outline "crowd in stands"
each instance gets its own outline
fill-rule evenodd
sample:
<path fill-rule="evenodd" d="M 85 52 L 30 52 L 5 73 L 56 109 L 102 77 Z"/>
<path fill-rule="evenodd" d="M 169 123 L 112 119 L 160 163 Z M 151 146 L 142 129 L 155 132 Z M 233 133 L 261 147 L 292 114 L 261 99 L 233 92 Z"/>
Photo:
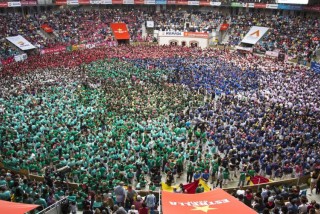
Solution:
<path fill-rule="evenodd" d="M 247 33 L 251 26 L 255 25 L 269 27 L 269 31 L 262 41 L 256 47 L 257 51 L 279 50 L 287 54 L 290 58 L 304 57 L 308 62 L 315 54 L 315 50 L 319 48 L 319 18 L 315 18 L 293 15 L 280 15 L 280 11 L 276 14 L 271 15 L 255 12 L 249 15 L 245 14 L 234 15 L 226 14 L 218 9 L 207 11 L 172 9 L 168 9 L 164 11 L 151 11 L 146 8 L 138 9 L 125 8 L 119 9 L 102 9 L 83 8 L 79 9 L 48 10 L 38 14 L 23 15 L 16 13 L 12 13 L 0 15 L 0 35 L 1 39 L 0 44 L 0 58 L 4 59 L 10 56 L 15 55 L 18 51 L 6 41 L 6 37 L 20 34 L 36 46 L 42 48 L 54 47 L 62 45 L 82 44 L 93 42 L 110 41 L 114 40 L 112 32 L 110 28 L 110 23 L 115 22 L 125 22 L 128 27 L 132 41 L 154 41 L 153 34 L 149 32 L 149 36 L 142 38 L 142 25 L 148 20 L 152 20 L 156 23 L 154 29 L 164 31 L 184 31 L 211 32 L 219 29 L 220 25 L 225 22 L 231 22 L 229 45 L 238 45 L 242 37 Z M 42 24 L 46 24 L 53 29 L 54 33 L 50 36 L 39 33 Z"/>
<path fill-rule="evenodd" d="M 24 201 L 24 194 L 34 194 L 26 202 L 36 201 L 44 207 L 56 196 L 66 195 L 84 209 L 94 210 L 94 202 L 117 204 L 115 213 L 124 213 L 139 200 L 138 194 L 126 192 L 121 185 L 131 186 L 135 189 L 155 189 L 164 179 L 171 184 L 184 173 L 192 176 L 187 182 L 209 174 L 208 182 L 213 183 L 212 187 L 228 187 L 229 180 L 238 179 L 240 187 L 246 185 L 245 178 L 260 175 L 274 180 L 297 177 L 313 172 L 313 193 L 319 193 L 320 147 L 319 121 L 320 115 L 319 76 L 306 68 L 296 65 L 250 55 L 243 55 L 225 50 L 203 49 L 169 46 L 119 46 L 98 48 L 29 58 L 25 61 L 4 66 L 1 72 L 0 87 L 0 140 L 1 162 L 13 170 L 24 169 L 45 176 L 44 192 L 30 191 L 39 185 L 19 177 L 8 178 L 8 189 L 1 188 L 5 197 L 13 193 L 13 201 Z M 275 193 L 267 188 L 266 192 L 237 194 L 240 200 L 262 213 L 277 213 L 285 205 L 289 211 L 281 213 L 297 213 L 300 205 L 310 210 L 319 209 L 315 202 L 307 205 L 306 199 L 295 192 L 297 187 Z M 62 192 L 51 183 L 55 180 L 73 182 L 80 184 L 76 192 Z M 153 209 L 158 202 L 145 200 L 146 204 L 140 205 Z M 65 173 L 57 173 L 60 169 L 66 169 Z M 9 176 L 2 172 L 3 180 Z M 30 189 L 24 191 L 20 185 Z M 287 199 L 291 203 L 283 204 Z"/>

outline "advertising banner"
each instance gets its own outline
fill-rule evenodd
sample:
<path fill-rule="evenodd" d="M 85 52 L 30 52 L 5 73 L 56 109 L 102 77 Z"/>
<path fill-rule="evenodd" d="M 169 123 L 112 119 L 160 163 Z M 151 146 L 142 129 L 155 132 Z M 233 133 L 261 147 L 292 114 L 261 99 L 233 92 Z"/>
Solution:
<path fill-rule="evenodd" d="M 229 28 L 229 24 L 227 23 L 225 23 L 220 26 L 220 31 L 225 31 Z"/>
<path fill-rule="evenodd" d="M 264 35 L 268 30 L 270 28 L 256 26 L 252 26 L 250 30 L 245 36 L 241 42 L 243 43 L 256 44 Z"/>
<path fill-rule="evenodd" d="M 147 21 L 146 23 L 146 27 L 149 28 L 154 28 L 154 21 Z"/>
<path fill-rule="evenodd" d="M 268 56 L 274 57 L 278 57 L 279 56 L 279 52 L 275 51 L 266 51 L 265 55 Z"/>
<path fill-rule="evenodd" d="M 8 7 L 8 3 L 6 2 L 0 2 L 0 8 L 4 8 Z"/>
<path fill-rule="evenodd" d="M 208 33 L 196 32 L 184 32 L 184 37 L 188 37 L 203 38 L 208 38 L 209 36 L 209 34 Z"/>
<path fill-rule="evenodd" d="M 78 0 L 67 0 L 67 5 L 79 5 L 79 4 Z"/>
<path fill-rule="evenodd" d="M 22 55 L 18 55 L 14 56 L 15 63 L 16 62 L 23 61 L 27 59 L 27 54 L 20 54 Z"/>
<path fill-rule="evenodd" d="M 155 0 L 155 3 L 158 5 L 163 5 L 167 4 L 167 1 L 165 0 Z"/>
<path fill-rule="evenodd" d="M 176 5 L 188 5 L 188 0 L 176 0 Z"/>
<path fill-rule="evenodd" d="M 213 6 L 221 6 L 222 3 L 220 2 L 210 2 L 210 5 Z"/>
<path fill-rule="evenodd" d="M 110 26 L 113 32 L 114 36 L 117 40 L 126 40 L 130 39 L 130 35 L 128 31 L 127 27 L 125 23 L 111 23 L 111 25 Z"/>
<path fill-rule="evenodd" d="M 266 4 L 266 8 L 269 9 L 278 9 L 278 4 Z"/>
<path fill-rule="evenodd" d="M 144 4 L 144 0 L 134 0 L 134 4 L 141 5 L 139 4 Z"/>
<path fill-rule="evenodd" d="M 43 24 L 42 26 L 41 24 L 41 29 L 42 29 L 47 33 L 53 33 L 53 29 L 47 24 Z"/>
<path fill-rule="evenodd" d="M 90 0 L 90 4 L 94 5 L 97 4 L 101 4 L 101 0 Z"/>
<path fill-rule="evenodd" d="M 78 0 L 79 4 L 82 5 L 89 5 L 90 4 L 90 0 Z"/>
<path fill-rule="evenodd" d="M 6 39 L 16 46 L 22 50 L 29 50 L 37 48 L 34 46 L 28 41 L 23 37 L 20 35 L 16 36 L 8 37 Z"/>
<path fill-rule="evenodd" d="M 101 0 L 101 4 L 107 5 L 108 4 L 112 4 L 113 3 L 112 0 Z"/>
<path fill-rule="evenodd" d="M 211 4 L 210 5 L 211 1 L 204 0 L 200 0 L 199 3 L 200 6 L 210 6 Z"/>
<path fill-rule="evenodd" d="M 249 52 L 253 52 L 253 48 L 248 47 L 236 46 L 236 50 L 239 50 Z"/>
<path fill-rule="evenodd" d="M 309 0 L 278 0 L 277 3 L 286 4 L 308 4 Z"/>
<path fill-rule="evenodd" d="M 262 3 L 254 3 L 254 8 L 266 8 L 266 4 Z"/>
<path fill-rule="evenodd" d="M 175 37 L 182 37 L 184 36 L 183 32 L 173 31 L 160 31 L 159 34 L 161 36 L 168 36 L 172 37 L 170 36 Z"/>
<path fill-rule="evenodd" d="M 175 5 L 176 4 L 176 0 L 167 0 L 167 4 L 170 5 Z"/>
<path fill-rule="evenodd" d="M 54 4 L 59 5 L 67 5 L 67 0 L 56 0 L 56 3 Z"/>
<path fill-rule="evenodd" d="M 320 74 L 320 63 L 315 62 L 311 62 L 311 68 L 315 73 Z"/>
<path fill-rule="evenodd" d="M 287 10 L 302 10 L 303 8 L 303 6 L 299 5 L 290 5 L 278 4 L 278 9 Z"/>
<path fill-rule="evenodd" d="M 123 0 L 123 4 L 128 4 L 126 5 L 130 4 L 134 4 L 134 0 Z"/>
<path fill-rule="evenodd" d="M 155 0 L 144 0 L 144 4 L 149 5 L 154 5 L 155 4 Z"/>
<path fill-rule="evenodd" d="M 21 0 L 21 5 L 24 6 L 36 6 L 37 5 L 37 1 L 31 0 L 23 0 L 22 2 Z"/>
<path fill-rule="evenodd" d="M 199 6 L 199 1 L 188 1 L 188 5 L 195 6 Z"/>
<path fill-rule="evenodd" d="M 242 3 L 234 2 L 232 2 L 231 5 L 231 7 L 242 7 Z"/>
<path fill-rule="evenodd" d="M 320 12 L 320 6 L 306 6 L 302 9 L 310 11 Z"/>
<path fill-rule="evenodd" d="M 7 2 L 8 7 L 21 7 L 21 2 Z"/>
<path fill-rule="evenodd" d="M 57 46 L 59 47 L 50 48 L 46 48 L 41 50 L 40 53 L 43 54 L 48 54 L 57 53 L 64 52 L 66 51 L 66 47 L 64 46 Z"/>
<path fill-rule="evenodd" d="M 258 213 L 234 197 L 223 190 L 219 188 L 210 191 L 197 194 L 179 194 L 172 192 L 166 191 L 162 191 L 162 203 L 163 213 L 167 213 L 172 214 L 172 213 L 193 214 L 199 213 L 216 214 L 245 213 L 246 214 L 254 214 Z"/>

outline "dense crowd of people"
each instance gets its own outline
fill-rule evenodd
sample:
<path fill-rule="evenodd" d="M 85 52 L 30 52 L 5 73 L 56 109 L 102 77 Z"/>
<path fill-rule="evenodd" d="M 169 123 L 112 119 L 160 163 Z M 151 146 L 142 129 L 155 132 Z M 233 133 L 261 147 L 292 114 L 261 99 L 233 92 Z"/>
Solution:
<path fill-rule="evenodd" d="M 171 9 L 156 11 L 147 8 L 135 9 L 130 8 L 114 9 L 104 9 L 82 8 L 78 9 L 49 10 L 39 13 L 24 15 L 16 13 L 0 14 L 0 59 L 4 59 L 18 54 L 20 51 L 13 47 L 5 38 L 9 36 L 21 35 L 37 47 L 41 49 L 45 48 L 56 47 L 63 45 L 67 46 L 75 44 L 83 44 L 114 40 L 112 31 L 110 27 L 110 23 L 115 22 L 126 22 L 132 41 L 154 41 L 154 35 L 152 31 L 147 30 L 143 37 L 142 30 L 143 26 L 148 20 L 152 20 L 155 24 L 154 29 L 162 31 L 180 31 L 211 32 L 219 30 L 221 24 L 226 22 L 231 23 L 229 33 L 230 37 L 229 42 L 230 45 L 238 45 L 242 38 L 247 33 L 251 26 L 256 25 L 271 28 L 263 39 L 255 48 L 259 51 L 266 51 L 279 50 L 285 53 L 292 58 L 296 58 L 301 57 L 308 61 L 315 55 L 315 51 L 319 48 L 319 17 L 305 17 L 301 15 L 281 15 L 279 10 L 276 14 L 272 13 L 268 14 L 255 12 L 249 15 L 240 13 L 236 15 L 231 15 L 220 9 L 206 10 L 193 10 Z M 53 29 L 54 33 L 46 36 L 40 33 L 43 23 Z M 300 26 L 298 31 L 295 26 Z"/>
<path fill-rule="evenodd" d="M 98 48 L 29 58 L 25 61 L 4 66 L 0 74 L 0 140 L 1 162 L 13 170 L 25 169 L 45 177 L 45 183 L 36 183 L 4 171 L 0 183 L 2 187 L 0 196 L 12 201 L 39 204 L 44 208 L 62 196 L 67 196 L 73 202 L 70 207 L 81 207 L 87 211 L 97 209 L 107 212 L 108 207 L 118 213 L 126 213 L 130 208 L 138 212 L 137 203 L 143 208 L 153 210 L 157 203 L 154 195 L 142 200 L 134 189 L 154 189 L 163 181 L 171 185 L 180 177 L 187 174 L 187 183 L 202 176 L 213 187 L 228 187 L 229 180 L 238 180 L 240 189 L 247 184 L 246 179 L 258 175 L 276 180 L 297 177 L 312 172 L 312 194 L 319 193 L 320 187 L 319 172 L 320 168 L 319 133 L 320 116 L 319 75 L 304 67 L 251 55 L 244 55 L 226 50 L 205 49 L 171 46 L 120 46 Z M 268 188 L 260 193 L 242 192 L 235 193 L 240 200 L 260 212 L 267 213 L 298 213 L 297 208 L 304 205 L 302 214 L 318 208 L 316 203 L 307 204 L 305 197 L 297 194 L 297 186 L 277 192 Z M 79 183 L 79 187 L 75 192 L 57 188 L 54 181 Z M 128 190 L 123 189 L 123 185 L 129 186 Z M 287 204 L 281 202 L 289 200 Z"/>

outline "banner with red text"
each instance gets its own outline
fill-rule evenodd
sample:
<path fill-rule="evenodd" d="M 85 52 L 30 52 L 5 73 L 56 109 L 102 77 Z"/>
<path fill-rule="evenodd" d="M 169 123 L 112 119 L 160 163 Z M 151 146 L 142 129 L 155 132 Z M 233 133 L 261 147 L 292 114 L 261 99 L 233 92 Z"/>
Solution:
<path fill-rule="evenodd" d="M 164 191 L 162 191 L 162 204 L 163 214 L 170 214 L 174 213 L 191 214 L 201 213 L 214 214 L 230 214 L 235 213 L 252 214 L 256 214 L 257 212 L 247 206 L 234 197 L 223 190 L 218 188 L 211 191 L 197 194 L 180 194 Z"/>

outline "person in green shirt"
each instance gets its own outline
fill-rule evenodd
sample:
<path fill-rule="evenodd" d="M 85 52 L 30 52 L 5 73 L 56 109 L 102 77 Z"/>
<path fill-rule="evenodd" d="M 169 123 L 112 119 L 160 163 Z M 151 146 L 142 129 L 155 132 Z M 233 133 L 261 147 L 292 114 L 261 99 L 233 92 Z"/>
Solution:
<path fill-rule="evenodd" d="M 230 182 L 230 174 L 228 168 L 225 168 L 223 172 L 223 184 L 226 185 L 227 185 L 227 181 L 229 180 Z"/>
<path fill-rule="evenodd" d="M 241 170 L 240 174 L 238 186 L 244 186 L 246 178 L 246 172 L 242 171 Z"/>
<path fill-rule="evenodd" d="M 203 188 L 202 184 L 198 184 L 198 188 L 197 186 L 195 193 L 203 193 L 204 191 L 204 186 Z"/>

